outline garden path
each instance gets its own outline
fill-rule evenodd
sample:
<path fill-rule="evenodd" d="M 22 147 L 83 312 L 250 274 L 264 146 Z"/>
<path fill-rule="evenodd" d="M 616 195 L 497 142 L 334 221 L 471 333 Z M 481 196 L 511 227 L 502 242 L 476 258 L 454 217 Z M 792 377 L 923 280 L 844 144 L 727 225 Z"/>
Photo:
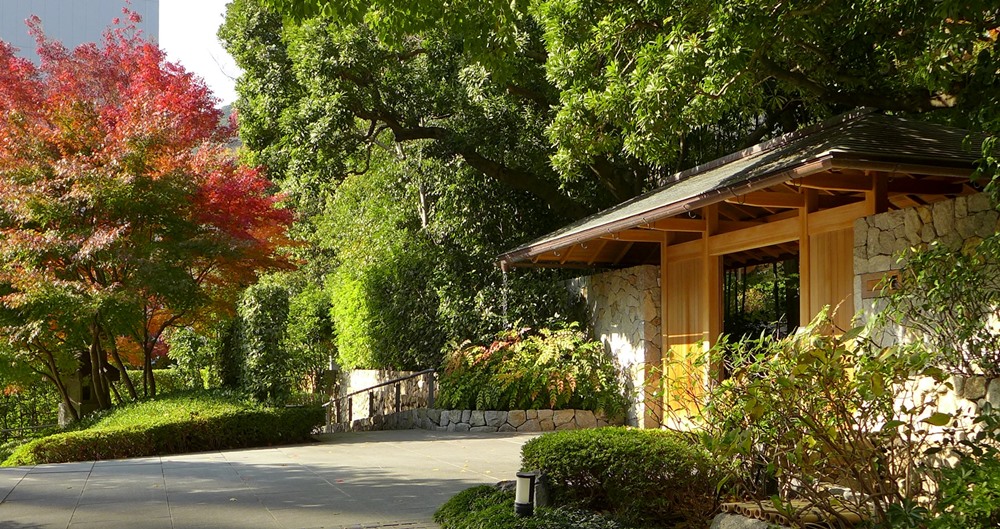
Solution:
<path fill-rule="evenodd" d="M 452 495 L 470 486 L 512 479 L 519 466 L 521 445 L 534 435 L 453 433 L 408 430 L 396 431 L 344 433 L 320 436 L 321 442 L 312 444 L 120 460 L 9 468 L 0 468 L 0 529 L 166 528 L 173 529 L 236 529 L 375 528 L 422 529 L 438 527 L 430 520 L 434 511 Z"/>

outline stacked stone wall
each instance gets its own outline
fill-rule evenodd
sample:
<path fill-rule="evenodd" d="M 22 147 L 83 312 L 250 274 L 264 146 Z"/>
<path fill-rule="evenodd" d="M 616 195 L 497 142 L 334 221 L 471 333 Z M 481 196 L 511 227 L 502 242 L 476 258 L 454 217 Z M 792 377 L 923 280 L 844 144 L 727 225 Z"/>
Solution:
<path fill-rule="evenodd" d="M 635 426 L 642 425 L 650 416 L 645 408 L 644 390 L 648 365 L 659 365 L 661 356 L 660 287 L 659 267 L 646 265 L 577 278 L 569 282 L 568 287 L 572 295 L 581 297 L 585 301 L 594 337 L 603 343 L 606 349 L 623 369 L 625 376 L 625 385 L 629 390 L 634 403 L 628 412 L 626 419 L 627 423 Z"/>
<path fill-rule="evenodd" d="M 350 424 L 335 425 L 334 431 L 356 431 L 421 429 L 435 431 L 458 432 L 481 432 L 485 433 L 506 432 L 528 433 L 593 428 L 611 425 L 620 425 L 623 421 L 610 421 L 603 413 L 586 410 L 513 410 L 509 411 L 471 410 L 445 410 L 429 408 L 421 408 L 376 417 L 357 420 Z"/>
<path fill-rule="evenodd" d="M 973 247 L 983 239 L 1000 230 L 1000 216 L 987 194 L 980 193 L 932 204 L 892 211 L 859 219 L 855 223 L 854 271 L 855 275 L 855 299 L 862 318 L 885 309 L 885 300 L 876 296 L 865 299 L 862 290 L 865 276 L 902 269 L 906 266 L 905 257 L 909 249 L 925 246 L 935 241 L 957 252 Z M 1000 379 L 989 380 L 983 377 L 953 377 L 950 381 L 951 388 L 940 385 L 929 379 L 916 379 L 897 391 L 897 406 L 910 408 L 919 407 L 927 415 L 938 411 L 957 417 L 959 426 L 971 428 L 972 422 L 986 403 L 1000 410 Z M 908 339 L 901 328 L 890 328 L 877 337 L 884 345 Z"/>
<path fill-rule="evenodd" d="M 923 246 L 935 241 L 957 251 L 977 243 L 999 230 L 998 220 L 1000 214 L 993 206 L 987 194 L 979 193 L 933 204 L 896 210 L 859 219 L 855 222 L 854 241 L 855 300 L 862 301 L 862 276 L 870 274 L 900 269 L 906 264 L 900 260 L 909 248 Z M 864 311 L 880 310 L 876 301 L 858 304 L 858 309 Z"/>

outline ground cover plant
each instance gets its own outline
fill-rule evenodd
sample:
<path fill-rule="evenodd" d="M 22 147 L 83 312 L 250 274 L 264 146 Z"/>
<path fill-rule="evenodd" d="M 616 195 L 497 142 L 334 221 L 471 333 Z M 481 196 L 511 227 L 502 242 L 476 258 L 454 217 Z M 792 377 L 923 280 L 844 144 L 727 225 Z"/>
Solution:
<path fill-rule="evenodd" d="M 501 410 L 546 408 L 600 410 L 613 417 L 624 414 L 627 401 L 617 367 L 599 342 L 591 341 L 575 325 L 560 329 L 542 329 L 538 331 L 524 328 L 501 333 L 489 346 L 467 345 L 454 350 L 446 359 L 440 381 L 440 392 L 436 401 L 438 407 L 456 409 Z"/>
<path fill-rule="evenodd" d="M 249 404 L 222 393 L 192 392 L 178 392 L 159 399 L 144 401 L 120 407 L 77 424 L 73 429 L 29 442 L 16 449 L 2 465 L 13 466 L 133 457 L 283 444 L 306 441 L 315 427 L 324 421 L 323 409 L 317 406 L 270 408 L 255 404 Z"/>
<path fill-rule="evenodd" d="M 564 431 L 549 433 L 531 440 L 522 447 L 522 470 L 544 473 L 553 503 L 596 511 L 609 512 L 621 521 L 634 525 L 668 527 L 705 527 L 718 504 L 719 482 L 715 464 L 707 451 L 693 442 L 693 438 L 669 431 L 608 427 L 596 429 Z"/>
<path fill-rule="evenodd" d="M 514 512 L 514 492 L 489 485 L 482 485 L 462 491 L 444 504 L 434 515 L 434 520 L 446 529 L 626 529 L 625 525 L 601 514 L 569 507 L 537 507 L 533 517 L 517 517 Z"/>

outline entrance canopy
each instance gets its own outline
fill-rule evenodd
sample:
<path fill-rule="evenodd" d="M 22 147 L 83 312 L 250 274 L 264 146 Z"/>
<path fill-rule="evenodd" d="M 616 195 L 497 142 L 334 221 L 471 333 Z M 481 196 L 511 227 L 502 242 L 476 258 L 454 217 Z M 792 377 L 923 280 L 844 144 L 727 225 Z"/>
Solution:
<path fill-rule="evenodd" d="M 851 113 L 767 142 L 674 175 L 669 184 L 579 221 L 499 256 L 502 268 L 526 267 L 616 268 L 678 260 L 703 254 L 722 257 L 725 268 L 781 260 L 800 252 L 799 242 L 804 232 L 812 235 L 849 228 L 857 218 L 889 210 L 927 204 L 977 191 L 969 179 L 980 156 L 977 145 L 967 146 L 965 130 L 872 113 Z"/>

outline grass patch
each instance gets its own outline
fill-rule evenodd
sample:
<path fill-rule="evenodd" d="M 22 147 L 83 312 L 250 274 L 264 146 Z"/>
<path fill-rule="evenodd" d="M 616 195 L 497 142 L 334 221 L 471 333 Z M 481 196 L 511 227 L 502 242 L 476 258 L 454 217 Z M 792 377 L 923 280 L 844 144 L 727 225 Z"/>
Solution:
<path fill-rule="evenodd" d="M 31 441 L 19 447 L 4 461 L 3 466 L 12 466 L 136 457 L 296 443 L 308 440 L 312 430 L 324 420 L 322 408 L 315 406 L 288 408 L 269 408 L 244 402 L 222 393 L 182 392 L 121 407 L 83 421 L 72 429 Z"/>
<path fill-rule="evenodd" d="M 444 504 L 434 515 L 434 520 L 445 529 L 628 529 L 624 525 L 597 513 L 565 507 L 550 508 L 540 507 L 535 509 L 535 516 L 526 518 L 519 517 L 514 514 L 514 491 L 504 491 L 489 485 L 482 485 L 462 491 Z"/>

